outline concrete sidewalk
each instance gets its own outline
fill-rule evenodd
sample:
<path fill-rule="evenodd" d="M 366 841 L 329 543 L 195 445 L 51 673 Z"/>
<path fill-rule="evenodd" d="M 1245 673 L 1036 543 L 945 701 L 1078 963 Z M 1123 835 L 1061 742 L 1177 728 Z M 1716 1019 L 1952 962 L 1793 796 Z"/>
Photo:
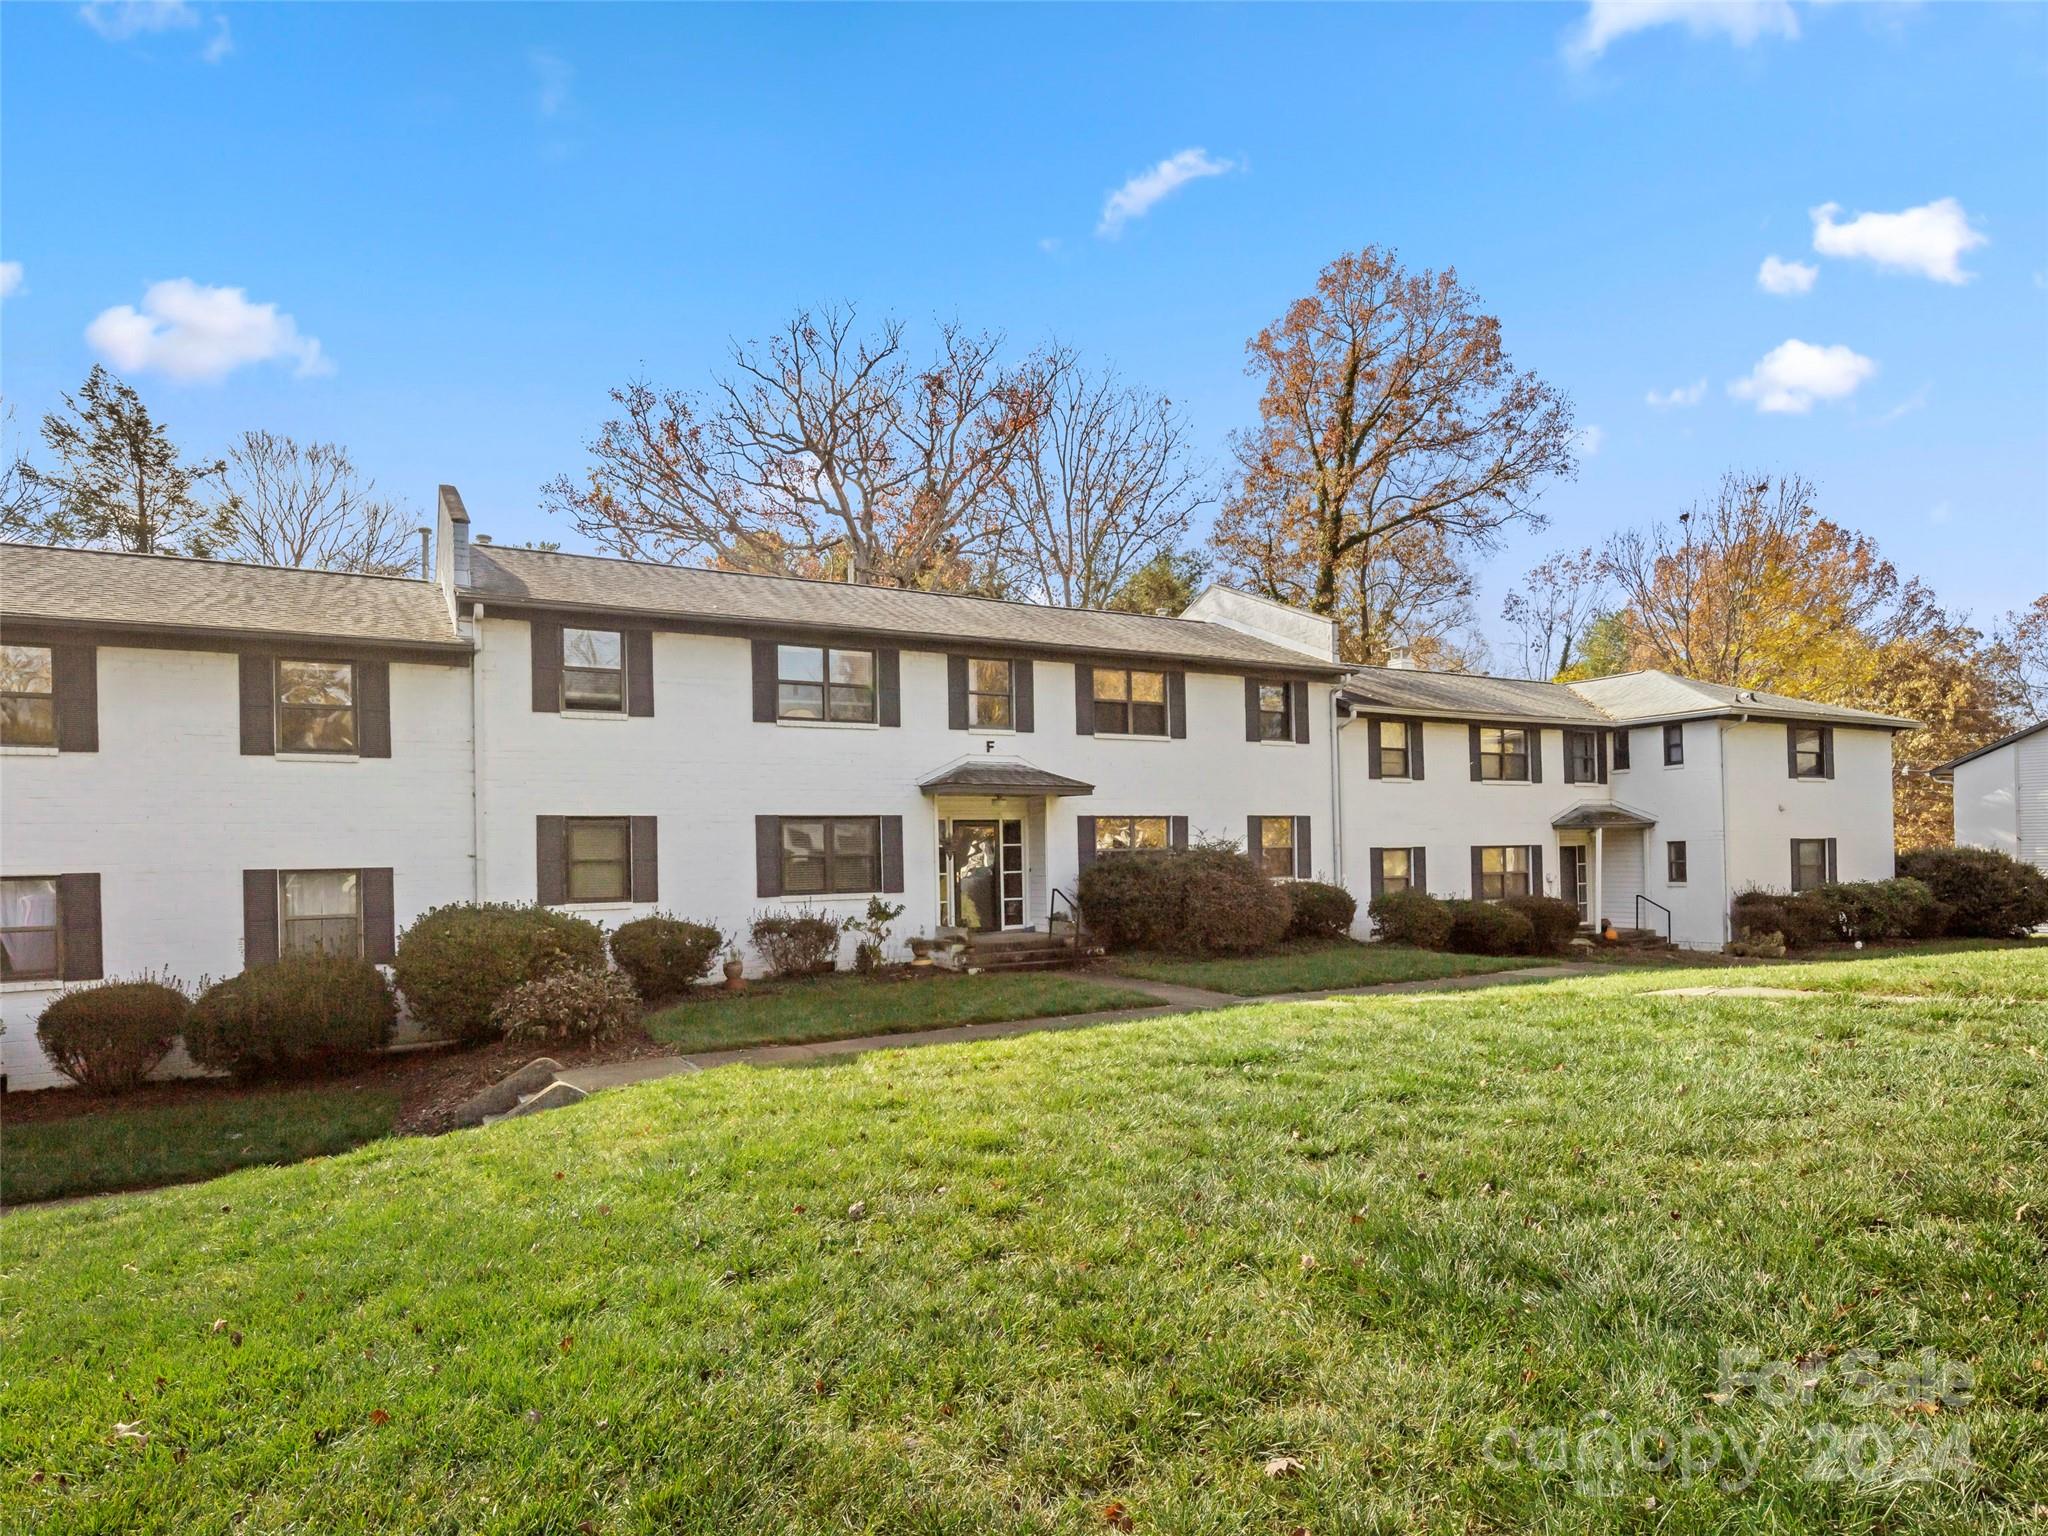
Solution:
<path fill-rule="evenodd" d="M 1264 1004 L 1442 991 L 1459 991 L 1593 973 L 1611 973 L 1614 967 L 1587 962 L 1576 962 L 1462 976 L 1387 983 L 1314 992 L 1272 994 L 1248 997 L 1102 972 L 1090 972 L 1091 979 L 1160 999 L 1156 1007 L 1031 1018 L 789 1044 L 776 1044 L 595 1064 L 558 1073 L 556 1080 L 588 1092 L 737 1064 L 762 1066 L 785 1065 L 872 1052 L 1011 1037 L 1029 1033 L 1116 1024 L 1133 1020 Z"/>

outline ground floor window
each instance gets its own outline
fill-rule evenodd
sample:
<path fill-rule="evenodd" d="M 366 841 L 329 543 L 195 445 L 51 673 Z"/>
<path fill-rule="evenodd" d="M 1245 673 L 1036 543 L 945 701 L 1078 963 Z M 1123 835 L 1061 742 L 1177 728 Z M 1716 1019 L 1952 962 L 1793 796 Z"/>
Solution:
<path fill-rule="evenodd" d="M 358 871 L 352 870 L 286 871 L 279 872 L 279 949 L 281 954 L 319 954 L 360 957 L 362 930 Z"/>
<path fill-rule="evenodd" d="M 781 824 L 781 889 L 789 895 L 867 893 L 880 891 L 880 827 L 878 817 L 786 819 Z"/>
<path fill-rule="evenodd" d="M 1120 817 L 1097 817 L 1095 825 L 1095 849 L 1098 855 L 1130 851 L 1163 850 L 1169 846 L 1169 819 L 1164 816 L 1124 816 Z"/>
<path fill-rule="evenodd" d="M 1531 867 L 1528 848 L 1524 846 L 1503 846 L 1499 847 L 1483 847 L 1478 850 L 1479 889 L 1474 893 L 1481 900 L 1495 900 L 1531 894 Z"/>
<path fill-rule="evenodd" d="M 1379 866 L 1379 888 L 1382 893 L 1390 894 L 1411 889 L 1413 881 L 1411 850 L 1406 848 L 1384 848 L 1378 850 Z"/>
<path fill-rule="evenodd" d="M 1798 892 L 1816 888 L 1829 883 L 1832 877 L 1829 839 L 1822 838 L 1792 839 L 1791 880 L 1793 892 Z"/>
<path fill-rule="evenodd" d="M 1263 873 L 1272 878 L 1292 878 L 1296 872 L 1294 817 L 1268 816 L 1260 819 L 1259 847 L 1253 851 Z"/>
<path fill-rule="evenodd" d="M 629 824 L 626 818 L 569 819 L 566 824 L 566 846 L 567 899 L 571 902 L 624 902 L 630 899 L 630 847 Z"/>
<path fill-rule="evenodd" d="M 61 974 L 57 885 L 55 878 L 13 878 L 0 880 L 0 980 L 55 979 Z"/>
<path fill-rule="evenodd" d="M 1667 882 L 1671 884 L 1684 884 L 1687 879 L 1687 846 L 1684 840 L 1667 841 Z"/>

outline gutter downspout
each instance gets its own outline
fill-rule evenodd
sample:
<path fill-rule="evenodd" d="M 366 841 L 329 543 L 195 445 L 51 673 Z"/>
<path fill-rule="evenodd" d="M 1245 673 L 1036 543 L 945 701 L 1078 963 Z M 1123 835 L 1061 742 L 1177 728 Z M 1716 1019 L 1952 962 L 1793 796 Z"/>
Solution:
<path fill-rule="evenodd" d="M 1717 770 L 1720 800 L 1720 819 L 1722 879 L 1722 893 L 1720 921 L 1724 946 L 1733 939 L 1732 916 L 1731 844 L 1728 805 L 1728 786 L 1726 770 L 1726 742 L 1731 723 L 1724 715 L 1717 723 Z M 1750 716 L 1745 712 L 1732 723 L 1747 724 Z"/>
<path fill-rule="evenodd" d="M 1345 877 L 1342 784 L 1341 731 L 1346 720 L 1340 713 L 1342 707 L 1338 688 L 1333 686 L 1330 694 L 1331 790 L 1333 883 L 1348 889 Z"/>
<path fill-rule="evenodd" d="M 471 675 L 472 767 L 472 848 L 473 900 L 480 905 L 485 899 L 484 779 L 485 713 L 483 699 L 483 604 L 473 605 L 470 621 L 472 654 Z"/>

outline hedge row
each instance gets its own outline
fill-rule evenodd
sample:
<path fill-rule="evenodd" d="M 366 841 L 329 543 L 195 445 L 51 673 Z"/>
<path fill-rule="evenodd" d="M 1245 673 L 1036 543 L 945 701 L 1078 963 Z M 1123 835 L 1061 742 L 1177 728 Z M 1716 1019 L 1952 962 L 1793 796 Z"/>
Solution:
<path fill-rule="evenodd" d="M 1383 894 L 1373 899 L 1368 909 L 1378 937 L 1385 941 L 1436 950 L 1492 955 L 1564 953 L 1580 922 L 1575 904 L 1545 895 L 1517 896 L 1494 902 L 1439 897 L 1412 890 Z"/>
<path fill-rule="evenodd" d="M 1096 862 L 1083 872 L 1078 889 L 1080 914 L 1093 939 L 1111 949 L 1147 949 L 1192 955 L 1245 954 L 1271 949 L 1286 937 L 1330 937 L 1347 931 L 1356 915 L 1355 899 L 1341 887 L 1311 881 L 1279 883 L 1268 878 L 1250 858 L 1230 847 L 1125 852 Z"/>
<path fill-rule="evenodd" d="M 1881 942 L 1956 937 L 2018 937 L 2048 920 L 2048 875 L 2028 864 L 1996 851 L 1973 848 L 1919 850 L 1898 858 L 1899 875 L 1890 880 L 1834 883 L 1796 894 L 1759 890 L 1742 891 L 1731 904 L 1731 925 L 1739 941 L 1758 941 L 1777 934 L 1793 950 L 1845 942 Z"/>

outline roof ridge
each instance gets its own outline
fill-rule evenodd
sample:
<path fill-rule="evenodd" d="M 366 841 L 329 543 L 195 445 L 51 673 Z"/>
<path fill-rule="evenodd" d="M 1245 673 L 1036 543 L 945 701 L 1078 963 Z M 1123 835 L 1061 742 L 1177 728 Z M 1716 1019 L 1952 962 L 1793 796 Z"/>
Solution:
<path fill-rule="evenodd" d="M 14 549 L 70 555 L 83 555 L 153 561 L 172 561 L 186 565 L 279 572 L 316 576 L 399 582 L 420 586 L 435 585 L 431 578 L 382 572 L 336 571 L 321 567 L 276 565 L 263 562 L 236 560 L 162 552 L 148 552 L 33 543 L 28 541 L 0 540 L 0 551 Z"/>

